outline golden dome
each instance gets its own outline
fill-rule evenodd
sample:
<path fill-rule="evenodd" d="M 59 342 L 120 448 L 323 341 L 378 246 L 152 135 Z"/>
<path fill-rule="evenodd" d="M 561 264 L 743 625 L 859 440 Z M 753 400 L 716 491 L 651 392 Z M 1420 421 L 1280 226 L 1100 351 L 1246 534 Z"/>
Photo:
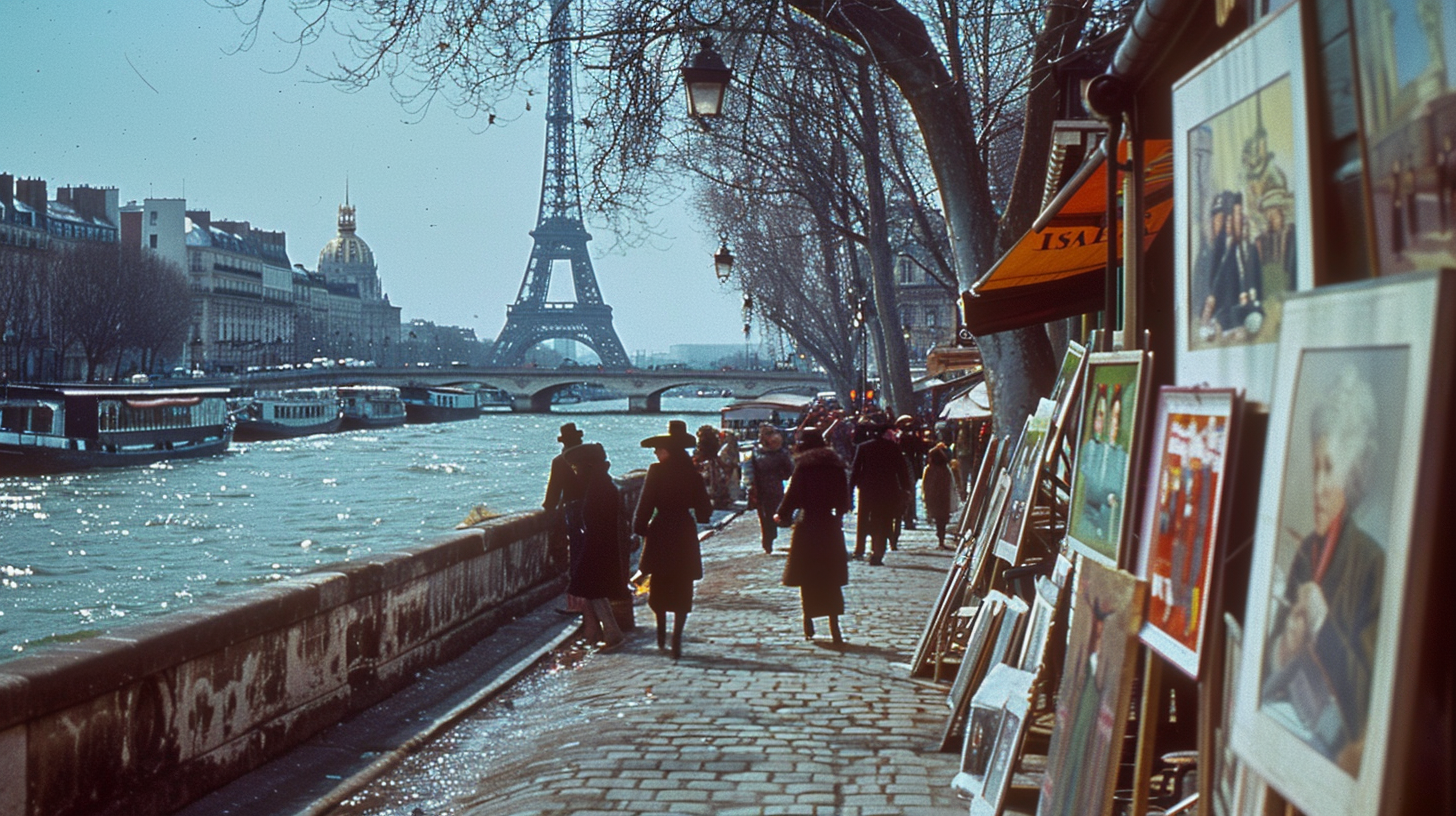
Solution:
<path fill-rule="evenodd" d="M 375 261 L 371 250 L 367 244 L 355 234 L 355 209 L 352 205 L 344 204 L 339 207 L 338 226 L 338 235 L 327 243 L 321 251 L 319 257 L 319 266 L 321 270 L 327 265 L 355 265 L 375 267 Z"/>

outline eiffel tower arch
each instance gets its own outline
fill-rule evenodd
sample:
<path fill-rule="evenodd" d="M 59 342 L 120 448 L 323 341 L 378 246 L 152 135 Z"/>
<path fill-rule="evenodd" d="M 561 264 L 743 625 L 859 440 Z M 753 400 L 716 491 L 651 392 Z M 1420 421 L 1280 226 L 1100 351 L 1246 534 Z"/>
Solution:
<path fill-rule="evenodd" d="M 545 339 L 570 339 L 594 349 L 605 368 L 626 368 L 631 364 L 612 323 L 612 309 L 602 298 L 586 245 L 591 238 L 582 220 L 576 154 L 570 47 L 571 19 L 569 0 L 554 0 L 550 25 L 551 49 L 546 119 L 547 131 L 541 198 L 536 228 L 530 233 L 535 242 L 516 301 L 508 307 L 507 321 L 495 343 L 491 359 L 492 365 L 521 366 L 528 350 Z M 575 301 L 551 301 L 547 299 L 555 262 L 569 262 L 575 291 Z"/>

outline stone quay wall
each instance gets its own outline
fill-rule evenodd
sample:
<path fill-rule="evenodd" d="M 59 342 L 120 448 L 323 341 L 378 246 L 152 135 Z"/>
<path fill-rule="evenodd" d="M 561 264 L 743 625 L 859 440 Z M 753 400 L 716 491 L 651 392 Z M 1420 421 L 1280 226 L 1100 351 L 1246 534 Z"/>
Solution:
<path fill-rule="evenodd" d="M 456 657 L 504 623 L 556 597 L 566 588 L 567 548 L 561 529 L 541 510 L 500 517 L 426 545 L 339 564 L 92 638 L 0 663 L 0 816 L 74 816 L 97 814 L 137 816 L 168 813 L 289 750 L 320 731 L 366 709 L 411 683 L 418 672 Z M 640 471 L 622 479 L 623 535 L 642 483 Z"/>

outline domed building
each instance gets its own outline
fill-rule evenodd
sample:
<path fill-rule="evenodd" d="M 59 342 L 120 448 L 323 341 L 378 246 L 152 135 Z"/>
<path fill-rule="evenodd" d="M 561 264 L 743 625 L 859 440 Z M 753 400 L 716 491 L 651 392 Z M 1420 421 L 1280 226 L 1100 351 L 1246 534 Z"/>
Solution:
<path fill-rule="evenodd" d="M 401 309 L 392 305 L 383 291 L 373 251 L 356 233 L 356 209 L 347 199 L 338 210 L 338 234 L 326 243 L 320 252 L 316 278 L 297 288 L 307 293 L 300 300 L 311 301 L 299 311 L 309 314 L 307 327 L 298 333 L 319 351 L 330 357 L 351 357 L 388 364 L 397 352 Z"/>
<path fill-rule="evenodd" d="M 338 235 L 325 244 L 319 255 L 318 271 L 331 282 L 353 283 L 357 285 L 359 296 L 364 299 L 381 300 L 382 293 L 373 252 L 365 241 L 356 234 L 356 223 L 355 208 L 346 201 L 339 207 L 338 224 Z"/>

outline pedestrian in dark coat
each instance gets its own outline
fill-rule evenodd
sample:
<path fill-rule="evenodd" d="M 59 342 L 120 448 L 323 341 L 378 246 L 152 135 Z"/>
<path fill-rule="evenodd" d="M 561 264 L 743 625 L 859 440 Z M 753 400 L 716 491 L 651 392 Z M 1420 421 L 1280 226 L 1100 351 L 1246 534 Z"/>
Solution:
<path fill-rule="evenodd" d="M 568 545 L 568 570 L 573 573 L 579 560 L 582 544 L 580 538 L 582 528 L 581 505 L 586 485 L 568 462 L 564 452 L 583 443 L 584 434 L 573 422 L 560 425 L 558 441 L 562 446 L 562 452 L 551 460 L 546 494 L 542 505 L 549 515 L 556 515 L 552 522 L 563 525 Z M 568 597 L 568 608 L 557 610 L 563 613 L 584 611 Z"/>
<path fill-rule="evenodd" d="M 896 519 L 911 485 L 908 467 L 893 434 L 893 429 L 887 422 L 877 421 L 875 428 L 878 434 L 857 446 L 854 463 L 851 468 L 850 487 L 859 489 L 857 524 L 870 540 L 871 551 L 869 563 L 873 566 L 882 565 Z M 855 557 L 863 557 L 863 540 L 857 538 Z"/>
<path fill-rule="evenodd" d="M 782 499 L 785 481 L 793 472 L 793 458 L 785 447 L 782 433 L 770 424 L 764 423 L 759 427 L 759 443 L 754 447 L 749 461 L 751 474 L 750 498 L 756 507 L 760 523 L 762 549 L 766 554 L 771 553 L 777 534 L 777 526 L 772 517 Z"/>
<path fill-rule="evenodd" d="M 938 548 L 945 548 L 946 527 L 951 515 L 953 504 L 954 478 L 947 447 L 943 444 L 938 444 L 929 451 L 923 475 L 921 488 L 927 519 L 933 523 L 935 528 Z"/>
<path fill-rule="evenodd" d="M 578 601 L 583 611 L 583 631 L 589 643 L 604 641 L 604 651 L 618 646 L 625 640 L 611 607 L 611 598 L 621 594 L 626 584 L 622 563 L 619 539 L 619 491 L 609 474 L 610 463 L 601 443 L 589 443 L 569 449 L 563 454 L 586 486 L 581 505 L 582 529 L 580 558 L 570 577 L 567 593 L 569 598 Z"/>
<path fill-rule="evenodd" d="M 923 439 L 919 423 L 911 415 L 902 415 L 896 419 L 897 442 L 905 459 L 910 478 L 910 489 L 912 494 L 906 503 L 900 520 L 904 529 L 915 530 L 917 519 L 916 501 L 913 494 L 924 467 L 928 448 Z M 892 539 L 892 545 L 898 541 L 898 532 Z"/>
<path fill-rule="evenodd" d="M 692 607 L 693 585 L 703 574 L 696 523 L 707 523 L 711 515 L 711 503 L 702 479 L 687 450 L 695 445 L 695 437 L 687 432 L 685 421 L 671 420 L 667 434 L 642 439 L 641 446 L 654 449 L 658 462 L 649 466 L 633 520 L 633 531 L 644 539 L 639 570 L 649 577 L 649 605 L 656 617 L 658 647 L 666 648 L 666 616 L 669 611 L 674 615 L 672 653 L 674 658 L 680 657 L 682 636 L 687 616 Z"/>
<path fill-rule="evenodd" d="M 800 589 L 805 640 L 812 640 L 815 633 L 813 618 L 827 616 L 833 643 L 843 643 L 838 617 L 845 611 L 842 587 L 848 583 L 848 559 L 841 517 L 850 509 L 850 495 L 843 462 L 834 450 L 826 446 L 821 431 L 812 428 L 801 431 L 797 461 L 775 518 L 782 525 L 794 524 L 782 584 Z"/>

